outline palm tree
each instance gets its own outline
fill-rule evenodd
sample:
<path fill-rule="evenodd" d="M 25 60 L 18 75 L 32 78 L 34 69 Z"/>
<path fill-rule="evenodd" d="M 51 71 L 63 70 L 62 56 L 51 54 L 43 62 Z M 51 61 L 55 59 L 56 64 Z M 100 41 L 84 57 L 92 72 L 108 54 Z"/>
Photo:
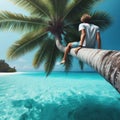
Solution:
<path fill-rule="evenodd" d="M 110 18 L 106 13 L 102 12 L 97 12 L 91 13 L 91 9 L 96 2 L 101 1 L 99 0 L 47 0 L 9 0 L 12 2 L 17 5 L 22 7 L 27 10 L 30 14 L 27 16 L 20 14 L 12 13 L 5 11 L 0 13 L 0 28 L 3 29 L 7 29 L 15 31 L 26 31 L 26 33 L 21 39 L 17 41 L 9 48 L 8 53 L 7 55 L 9 59 L 14 59 L 19 57 L 24 54 L 31 51 L 32 50 L 37 47 L 38 49 L 33 60 L 33 66 L 36 68 L 40 67 L 41 64 L 44 63 L 44 67 L 47 75 L 51 74 L 50 73 L 53 69 L 55 65 L 56 60 L 64 55 L 60 52 L 56 46 L 56 42 L 57 40 L 61 43 L 66 45 L 69 41 L 79 40 L 79 34 L 77 30 L 78 25 L 80 22 L 80 18 L 83 13 L 90 13 L 94 21 L 92 22 L 98 25 L 99 25 L 101 29 L 104 29 L 110 25 Z M 72 65 L 72 56 L 68 55 L 66 64 L 65 65 L 65 70 L 68 71 Z M 80 63 L 82 69 L 83 68 L 83 64 L 80 59 Z"/>
<path fill-rule="evenodd" d="M 109 50 L 105 50 L 95 49 L 81 48 L 83 49 L 79 50 L 77 56 L 74 51 L 76 51 L 73 49 L 75 48 L 71 49 L 70 53 L 71 55 L 76 57 L 82 61 L 86 62 L 86 63 L 92 67 L 106 79 L 120 94 L 120 53 L 119 51 Z M 57 40 L 56 41 L 56 45 L 58 46 L 59 50 L 63 52 L 65 51 L 65 47 L 60 43 L 59 39 Z"/>

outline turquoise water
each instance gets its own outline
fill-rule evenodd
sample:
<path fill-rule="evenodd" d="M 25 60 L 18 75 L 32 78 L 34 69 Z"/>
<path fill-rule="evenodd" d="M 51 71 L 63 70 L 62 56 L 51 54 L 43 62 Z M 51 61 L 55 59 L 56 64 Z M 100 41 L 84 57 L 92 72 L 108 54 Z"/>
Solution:
<path fill-rule="evenodd" d="M 66 74 L 63 72 L 55 72 L 50 75 L 50 76 L 46 78 L 44 73 L 36 73 L 32 72 L 34 73 L 26 73 L 4 74 L 0 74 L 0 120 L 120 120 L 120 96 L 118 92 L 107 82 L 101 76 L 96 73 L 74 73 L 72 72 L 68 74 Z"/>

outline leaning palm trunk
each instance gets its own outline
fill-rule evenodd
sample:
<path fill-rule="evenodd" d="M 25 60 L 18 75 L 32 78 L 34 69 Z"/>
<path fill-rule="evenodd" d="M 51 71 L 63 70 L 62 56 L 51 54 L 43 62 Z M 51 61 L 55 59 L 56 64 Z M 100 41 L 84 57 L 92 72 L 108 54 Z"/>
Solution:
<path fill-rule="evenodd" d="M 75 48 L 71 49 L 70 53 L 71 55 L 76 57 L 82 61 L 85 62 L 92 67 L 106 79 L 119 93 L 120 91 L 120 52 L 118 51 L 109 50 L 93 49 L 83 48 L 79 50 L 77 55 L 75 54 L 74 49 Z M 58 39 L 56 39 L 56 45 L 60 51 L 64 52 L 65 51 L 65 47 L 63 46 L 62 45 Z"/>

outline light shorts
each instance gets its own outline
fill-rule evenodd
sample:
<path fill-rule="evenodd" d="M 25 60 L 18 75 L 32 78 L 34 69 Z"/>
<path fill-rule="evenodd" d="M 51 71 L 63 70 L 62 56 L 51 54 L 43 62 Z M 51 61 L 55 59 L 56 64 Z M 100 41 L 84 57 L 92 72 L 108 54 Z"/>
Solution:
<path fill-rule="evenodd" d="M 72 42 L 71 45 L 72 45 L 71 48 L 81 47 L 80 46 L 80 42 Z M 86 48 L 87 47 L 83 45 L 82 48 Z"/>
<path fill-rule="evenodd" d="M 80 42 L 72 42 L 71 44 L 73 45 L 71 46 L 72 48 L 79 47 L 80 46 Z"/>

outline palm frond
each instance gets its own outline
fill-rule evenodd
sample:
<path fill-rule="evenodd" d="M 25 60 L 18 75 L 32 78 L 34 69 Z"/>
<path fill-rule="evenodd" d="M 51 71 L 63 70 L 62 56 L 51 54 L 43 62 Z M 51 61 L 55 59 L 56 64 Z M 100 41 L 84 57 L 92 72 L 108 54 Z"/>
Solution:
<path fill-rule="evenodd" d="M 49 0 L 51 4 L 51 12 L 53 16 L 53 18 L 58 19 L 58 18 L 62 18 L 64 15 L 64 13 L 66 6 L 69 2 L 69 0 Z"/>
<path fill-rule="evenodd" d="M 48 40 L 44 40 L 39 49 L 36 53 L 34 57 L 33 64 L 33 65 L 36 69 L 39 68 L 39 67 L 46 58 L 46 55 L 48 54 L 46 54 L 49 49 L 50 44 Z"/>
<path fill-rule="evenodd" d="M 110 16 L 105 12 L 94 12 L 92 15 L 92 20 L 91 21 L 92 23 L 97 25 L 103 30 L 109 26 L 112 22 L 112 20 Z"/>
<path fill-rule="evenodd" d="M 72 62 L 73 58 L 71 55 L 68 55 L 65 63 L 65 71 L 68 72 L 72 66 Z"/>
<path fill-rule="evenodd" d="M 38 50 L 35 56 L 33 61 L 33 65 L 35 68 L 39 68 L 41 64 L 45 61 L 44 66 L 46 74 L 47 77 L 51 72 L 53 69 L 55 65 L 55 63 L 57 59 L 57 57 L 58 57 L 60 53 L 56 47 L 55 43 L 56 42 L 50 39 L 46 39 L 41 45 L 40 49 Z"/>
<path fill-rule="evenodd" d="M 53 69 L 55 65 L 55 63 L 57 59 L 57 57 L 58 57 L 60 53 L 56 46 L 55 41 L 51 40 L 50 41 L 48 47 L 45 49 L 48 49 L 47 53 L 46 51 L 47 57 L 45 61 L 44 68 L 45 68 L 46 76 L 48 76 L 51 72 Z"/>
<path fill-rule="evenodd" d="M 24 37 L 14 43 L 9 49 L 7 55 L 8 59 L 14 59 L 20 57 L 20 56 L 25 54 L 25 53 L 29 52 L 39 45 L 44 39 L 43 38 L 47 37 L 47 32 L 45 28 L 43 29 L 42 29 L 37 32 L 33 32 L 29 33 L 24 36 L 22 36 Z"/>
<path fill-rule="evenodd" d="M 73 4 L 71 1 L 71 3 L 66 9 L 66 13 L 67 13 L 64 18 L 66 17 L 66 19 L 68 19 L 70 21 L 74 21 L 80 19 L 80 17 L 81 17 L 83 13 L 89 13 L 94 4 L 102 0 L 73 0 Z M 75 17 L 70 17 L 73 16 Z"/>
<path fill-rule="evenodd" d="M 76 5 L 80 3 L 82 1 L 80 0 L 71 0 L 71 2 L 69 2 L 65 8 L 64 13 L 63 19 L 64 19 L 69 15 Z M 71 13 L 70 17 L 72 15 Z M 77 12 L 78 12 L 78 11 L 77 10 Z M 73 17 L 72 16 L 72 18 L 73 18 Z"/>
<path fill-rule="evenodd" d="M 38 8 L 36 10 L 32 12 L 32 14 L 36 14 L 36 13 L 41 15 L 42 14 L 48 19 L 50 20 L 51 18 L 51 14 L 50 9 L 51 7 L 49 3 L 49 0 L 28 0 L 32 2 L 30 3 L 36 8 Z"/>
<path fill-rule="evenodd" d="M 74 27 L 68 27 L 64 29 L 65 33 L 65 35 L 64 39 L 67 43 L 75 41 L 79 41 L 80 39 L 80 33 L 77 31 L 79 30 Z"/>
<path fill-rule="evenodd" d="M 21 7 L 25 9 L 31 13 L 34 11 L 36 11 L 37 8 L 34 6 L 34 3 L 33 5 L 31 1 L 35 2 L 34 1 L 36 0 L 9 0 L 12 2 L 16 5 Z"/>
<path fill-rule="evenodd" d="M 27 31 L 25 30 L 30 31 L 37 30 L 42 26 L 46 26 L 45 19 L 43 22 L 42 18 L 36 18 L 25 16 L 21 14 L 17 14 L 13 13 L 15 14 L 5 11 L 3 12 L 1 12 L 0 15 L 0 28 L 3 29 L 8 29 L 14 31 L 18 30 L 23 31 L 23 30 Z"/>
<path fill-rule="evenodd" d="M 79 59 L 79 64 L 82 71 L 84 68 L 84 63 L 80 60 Z"/>
<path fill-rule="evenodd" d="M 23 8 L 27 10 L 32 14 L 40 15 L 44 15 L 48 17 L 50 17 L 50 15 L 49 11 L 48 6 L 47 7 L 45 3 L 44 5 L 44 0 L 10 0 L 10 1 Z"/>

